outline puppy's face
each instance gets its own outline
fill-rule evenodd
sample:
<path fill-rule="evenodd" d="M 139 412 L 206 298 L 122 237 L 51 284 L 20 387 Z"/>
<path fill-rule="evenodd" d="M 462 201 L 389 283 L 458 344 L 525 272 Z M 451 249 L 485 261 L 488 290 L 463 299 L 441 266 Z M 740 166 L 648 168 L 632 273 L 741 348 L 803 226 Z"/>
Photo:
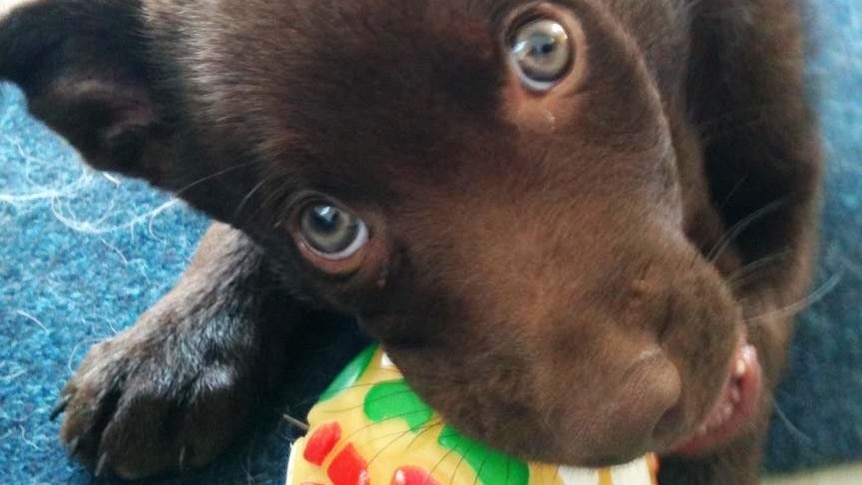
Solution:
<path fill-rule="evenodd" d="M 628 459 L 649 449 L 666 450 L 700 425 L 717 401 L 737 357 L 741 336 L 737 307 L 721 277 L 686 238 L 678 165 L 699 160 L 679 160 L 657 83 L 641 51 L 606 7 L 583 1 L 540 5 L 522 2 L 295 2 L 288 6 L 223 7 L 232 25 L 198 41 L 207 48 L 184 61 L 198 127 L 219 151 L 228 143 L 261 162 L 259 171 L 237 193 L 245 205 L 237 219 L 289 268 L 285 272 L 311 297 L 356 315 L 365 329 L 381 341 L 417 391 L 459 429 L 508 451 L 536 460 L 594 465 Z"/>
<path fill-rule="evenodd" d="M 134 66 L 116 67 L 131 40 L 108 46 L 97 63 L 121 79 L 142 79 L 143 92 L 110 113 L 126 121 L 119 132 L 105 134 L 104 145 L 136 160 L 125 171 L 145 176 L 248 232 L 280 263 L 287 281 L 300 296 L 356 315 L 363 327 L 381 342 L 418 392 L 461 431 L 524 458 L 577 465 L 616 463 L 650 450 L 704 451 L 736 436 L 757 397 L 756 361 L 747 349 L 738 306 L 715 263 L 702 255 L 693 237 L 694 218 L 720 221 L 706 197 L 688 192 L 703 185 L 699 158 L 675 114 L 684 68 L 658 63 L 662 49 L 679 48 L 667 2 L 602 2 L 575 0 L 541 3 L 518 1 L 393 0 L 264 2 L 260 1 L 180 2 L 149 0 L 139 6 L 116 2 L 148 40 L 144 49 L 133 49 Z M 72 97 L 60 83 L 32 83 L 28 90 Z M 660 41 L 647 52 L 632 33 L 658 26 L 667 31 L 641 33 Z M 708 420 L 708 433 L 689 439 Z M 91 162 L 105 148 L 92 147 Z M 740 363 L 749 371 L 733 372 Z"/>

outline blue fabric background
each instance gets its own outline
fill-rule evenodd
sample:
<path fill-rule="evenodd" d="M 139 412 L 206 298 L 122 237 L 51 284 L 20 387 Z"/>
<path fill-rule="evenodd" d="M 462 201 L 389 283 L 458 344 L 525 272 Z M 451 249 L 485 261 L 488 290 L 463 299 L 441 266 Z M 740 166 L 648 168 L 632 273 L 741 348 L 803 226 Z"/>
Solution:
<path fill-rule="evenodd" d="M 126 327 L 173 284 L 183 268 L 208 221 L 180 204 L 136 181 L 115 178 L 85 169 L 66 145 L 26 115 L 21 94 L 9 86 L 0 86 L 0 483 L 29 484 L 90 483 L 89 475 L 68 460 L 56 438 L 58 425 L 46 419 L 59 390 L 91 344 Z M 841 462 L 862 457 L 862 187 L 862 4 L 857 0 L 817 0 L 814 27 L 820 49 L 811 60 L 810 75 L 820 86 L 816 95 L 830 154 L 819 284 L 841 278 L 836 288 L 801 317 L 790 373 L 778 392 L 778 408 L 768 449 L 768 468 L 784 470 Z M 276 416 L 263 416 L 246 440 L 211 468 L 186 478 L 192 483 L 282 483 L 292 428 Z M 292 390 L 286 400 L 309 402 L 325 381 L 360 344 L 336 322 L 325 328 L 326 336 L 339 337 L 327 352 L 308 351 L 295 379 L 304 384 Z M 181 483 L 176 479 L 159 483 Z"/>

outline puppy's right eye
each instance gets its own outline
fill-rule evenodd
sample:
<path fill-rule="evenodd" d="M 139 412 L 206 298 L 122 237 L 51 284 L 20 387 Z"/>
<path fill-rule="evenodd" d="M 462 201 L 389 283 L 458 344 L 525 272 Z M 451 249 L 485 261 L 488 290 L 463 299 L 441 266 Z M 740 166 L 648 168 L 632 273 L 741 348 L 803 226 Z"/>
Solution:
<path fill-rule="evenodd" d="M 330 261 L 342 261 L 350 258 L 360 251 L 368 241 L 368 228 L 362 220 L 350 212 L 326 201 L 317 201 L 305 205 L 302 209 L 299 216 L 299 234 L 301 238 L 301 243 L 318 256 Z"/>
<path fill-rule="evenodd" d="M 363 266 L 367 257 L 370 234 L 368 225 L 353 212 L 324 196 L 314 196 L 298 206 L 293 216 L 291 226 L 291 234 L 301 255 L 318 269 L 331 274 L 346 274 L 355 272 Z"/>

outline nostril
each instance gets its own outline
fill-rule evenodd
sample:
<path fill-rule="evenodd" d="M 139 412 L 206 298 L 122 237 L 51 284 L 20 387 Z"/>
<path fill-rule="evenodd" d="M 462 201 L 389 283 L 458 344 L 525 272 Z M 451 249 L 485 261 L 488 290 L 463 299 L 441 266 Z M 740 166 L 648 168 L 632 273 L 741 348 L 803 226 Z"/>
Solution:
<path fill-rule="evenodd" d="M 681 377 L 675 365 L 670 361 L 662 350 L 657 348 L 652 350 L 643 352 L 627 372 L 619 397 L 627 411 L 624 415 L 629 416 L 631 421 L 628 425 L 632 430 L 643 434 L 644 438 L 650 439 L 676 419 L 678 404 L 680 400 L 682 387 Z"/>
<path fill-rule="evenodd" d="M 656 443 L 664 444 L 676 436 L 678 431 L 683 425 L 685 416 L 681 405 L 677 403 L 663 414 L 656 425 L 653 434 L 653 438 Z"/>

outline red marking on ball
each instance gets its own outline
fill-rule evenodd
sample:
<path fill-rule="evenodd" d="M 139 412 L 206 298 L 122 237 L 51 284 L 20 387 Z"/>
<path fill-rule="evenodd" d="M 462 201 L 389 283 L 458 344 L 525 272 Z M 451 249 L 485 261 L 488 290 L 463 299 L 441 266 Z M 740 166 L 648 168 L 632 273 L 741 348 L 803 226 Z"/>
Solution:
<path fill-rule="evenodd" d="M 431 477 L 429 473 L 422 469 L 417 467 L 401 467 L 395 472 L 390 485 L 439 485 L 439 483 Z"/>
<path fill-rule="evenodd" d="M 351 444 L 345 447 L 334 459 L 328 469 L 328 475 L 335 485 L 369 485 L 369 475 L 366 462 Z"/>
<path fill-rule="evenodd" d="M 309 462 L 314 464 L 320 466 L 332 450 L 341 437 L 342 431 L 340 425 L 336 422 L 332 422 L 319 427 L 312 435 L 309 439 L 303 454 L 304 458 Z"/>

